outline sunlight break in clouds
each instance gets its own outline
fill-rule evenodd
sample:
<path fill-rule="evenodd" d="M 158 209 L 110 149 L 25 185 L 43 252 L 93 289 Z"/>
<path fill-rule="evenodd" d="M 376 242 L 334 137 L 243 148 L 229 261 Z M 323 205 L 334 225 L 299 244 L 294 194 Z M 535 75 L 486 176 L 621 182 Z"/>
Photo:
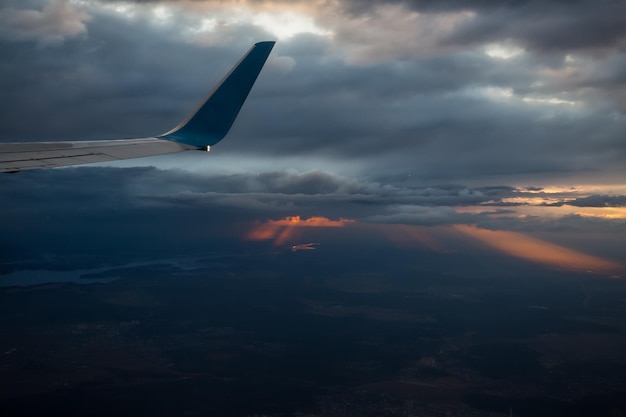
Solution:
<path fill-rule="evenodd" d="M 274 240 L 274 245 L 279 246 L 284 244 L 291 240 L 298 238 L 302 235 L 302 228 L 311 227 L 342 227 L 349 223 L 354 223 L 354 220 L 340 218 L 339 220 L 333 220 L 323 217 L 311 217 L 307 219 L 303 219 L 299 216 L 292 216 L 277 220 L 269 220 L 264 223 L 258 225 L 247 235 L 247 239 L 252 240 Z"/>
<path fill-rule="evenodd" d="M 580 272 L 589 272 L 607 274 L 624 273 L 625 265 L 598 257 L 590 255 L 558 245 L 546 242 L 520 233 L 500 230 L 496 231 L 484 229 L 468 225 L 455 225 L 454 229 L 478 240 L 493 248 L 509 255 L 529 261 L 544 264 L 562 269 Z"/>
<path fill-rule="evenodd" d="M 250 2 L 241 2 L 234 5 L 228 2 L 222 3 L 205 2 L 189 3 L 175 3 L 154 5 L 137 3 L 100 3 L 95 6 L 129 19 L 141 17 L 148 17 L 152 22 L 174 26 L 181 16 L 192 17 L 187 22 L 186 31 L 193 34 L 218 32 L 229 25 L 249 24 L 260 28 L 278 38 L 284 40 L 302 33 L 308 33 L 320 36 L 331 36 L 332 32 L 317 25 L 312 16 L 310 8 L 279 3 L 265 2 L 260 5 Z M 81 4 L 88 3 L 81 0 L 75 0 Z"/>
<path fill-rule="evenodd" d="M 278 13 L 260 13 L 253 15 L 251 21 L 258 26 L 273 34 L 280 39 L 284 39 L 292 37 L 297 34 L 304 33 L 308 33 L 327 36 L 332 33 L 324 30 L 316 25 L 312 18 L 303 14 L 290 11 L 285 11 Z"/>
<path fill-rule="evenodd" d="M 535 190 L 519 187 L 517 196 L 500 198 L 496 201 L 492 200 L 484 202 L 479 206 L 467 206 L 454 208 L 459 213 L 475 213 L 484 212 L 485 207 L 501 204 L 510 204 L 507 208 L 508 213 L 499 213 L 498 217 L 511 217 L 534 216 L 544 219 L 562 218 L 568 216 L 592 217 L 602 219 L 626 219 L 626 208 L 621 202 L 626 193 L 626 186 L 622 184 L 599 185 L 558 186 L 541 187 Z M 616 199 L 616 202 L 611 203 L 612 199 Z"/>
<path fill-rule="evenodd" d="M 525 52 L 522 48 L 521 48 L 512 44 L 502 43 L 493 43 L 485 46 L 484 50 L 485 54 L 486 54 L 492 58 L 499 59 L 507 60 L 515 57 Z"/>

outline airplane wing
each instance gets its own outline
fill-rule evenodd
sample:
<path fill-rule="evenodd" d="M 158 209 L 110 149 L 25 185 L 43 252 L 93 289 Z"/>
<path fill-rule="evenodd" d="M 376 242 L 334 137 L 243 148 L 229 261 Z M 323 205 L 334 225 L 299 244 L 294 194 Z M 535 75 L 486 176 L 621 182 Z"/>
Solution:
<path fill-rule="evenodd" d="M 193 150 L 207 151 L 227 134 L 238 114 L 275 43 L 271 41 L 256 43 L 216 86 L 201 105 L 176 127 L 161 135 L 151 138 L 90 141 L 32 142 L 12 143 L 0 143 L 0 172 L 9 173 L 32 169 L 64 166 L 127 159 Z"/>

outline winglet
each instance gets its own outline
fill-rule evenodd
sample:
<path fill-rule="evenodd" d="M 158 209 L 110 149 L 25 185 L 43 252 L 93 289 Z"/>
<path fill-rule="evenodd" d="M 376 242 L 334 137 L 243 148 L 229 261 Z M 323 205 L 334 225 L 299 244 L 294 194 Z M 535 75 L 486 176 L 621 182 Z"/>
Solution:
<path fill-rule="evenodd" d="M 199 108 L 173 129 L 157 137 L 186 145 L 204 148 L 214 145 L 224 138 L 230 129 L 270 53 L 275 43 L 274 41 L 258 42 L 251 48 L 218 84 Z"/>

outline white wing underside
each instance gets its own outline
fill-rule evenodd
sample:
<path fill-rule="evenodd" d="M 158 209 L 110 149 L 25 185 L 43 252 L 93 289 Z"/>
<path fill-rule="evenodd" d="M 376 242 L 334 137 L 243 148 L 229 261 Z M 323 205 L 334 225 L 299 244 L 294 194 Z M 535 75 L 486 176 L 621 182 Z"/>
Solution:
<path fill-rule="evenodd" d="M 128 159 L 174 153 L 197 148 L 170 141 L 153 138 L 140 139 L 89 141 L 38 142 L 20 143 L 0 143 L 0 172 L 16 172 L 31 169 L 56 167 Z"/>

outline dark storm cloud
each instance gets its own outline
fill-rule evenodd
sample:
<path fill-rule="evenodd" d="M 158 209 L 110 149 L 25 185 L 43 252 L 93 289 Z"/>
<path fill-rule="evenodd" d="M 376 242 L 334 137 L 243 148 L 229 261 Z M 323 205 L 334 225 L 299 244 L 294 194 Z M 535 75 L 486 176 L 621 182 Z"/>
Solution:
<path fill-rule="evenodd" d="M 545 205 L 558 206 L 569 205 L 579 207 L 626 207 L 626 196 L 616 195 L 591 195 L 593 196 L 584 197 L 548 204 Z"/>
<path fill-rule="evenodd" d="M 606 62 L 586 57 L 581 68 L 599 68 L 602 62 L 611 63 L 601 72 L 559 77 L 568 64 L 562 57 L 525 53 L 510 59 L 495 59 L 476 49 L 445 49 L 424 55 L 405 54 L 366 62 L 351 61 L 350 44 L 308 33 L 279 42 L 229 137 L 215 150 L 237 162 L 234 174 L 191 174 L 180 171 L 151 169 L 81 169 L 24 173 L 7 179 L 3 187 L 4 219 L 16 219 L 6 231 L 19 235 L 21 229 L 53 239 L 56 233 L 73 233 L 75 245 L 81 240 L 94 247 L 114 246 L 118 236 L 136 235 L 137 246 L 154 241 L 159 233 L 188 238 L 191 245 L 211 236 L 230 236 L 252 222 L 297 215 L 353 218 L 360 222 L 395 223 L 421 225 L 476 224 L 485 228 L 536 232 L 540 230 L 602 230 L 612 234 L 608 220 L 594 224 L 579 216 L 557 221 L 528 216 L 519 220 L 510 210 L 530 205 L 527 201 L 510 199 L 542 196 L 538 189 L 452 185 L 478 179 L 478 183 L 524 183 L 521 179 L 556 176 L 575 182 L 576 175 L 622 172 L 626 149 L 622 138 L 626 119 L 604 94 L 620 85 L 622 60 L 618 54 Z M 159 23 L 139 13 L 131 19 L 93 7 L 83 9 L 86 32 L 52 44 L 34 38 L 2 36 L 0 71 L 2 140 L 65 139 L 100 139 L 151 135 L 167 130 L 184 116 L 254 41 L 272 37 L 252 24 L 225 25 L 211 42 L 183 29 L 197 26 L 196 16 L 179 13 L 174 23 Z M 492 10 L 482 5 L 472 23 L 515 8 L 509 4 Z M 271 165 L 257 172 L 246 164 L 261 158 L 271 160 Z M 303 168 L 299 161 L 312 158 L 326 163 L 319 169 Z M 552 104 L 532 99 L 556 98 L 581 104 Z M 590 204 L 565 193 L 551 198 Z M 357 166 L 355 176 L 342 174 L 343 165 Z M 457 207 L 480 206 L 473 214 L 460 212 Z M 515 5 L 522 20 L 526 9 Z"/>
<path fill-rule="evenodd" d="M 146 197 L 155 193 L 174 193 L 183 188 L 193 187 L 194 177 L 187 174 L 172 172 L 166 173 L 150 168 L 111 169 L 107 168 L 79 168 L 59 170 L 24 172 L 14 176 L 7 176 L 0 184 L 0 192 L 5 203 L 0 210 L 2 233 L 0 244 L 3 262 L 53 255 L 78 257 L 81 262 L 91 263 L 104 261 L 118 263 L 143 257 L 175 255 L 191 251 L 197 251 L 235 250 L 244 231 L 238 229 L 241 222 L 250 221 L 250 210 L 242 211 L 231 205 L 226 209 L 222 206 L 178 204 L 174 206 L 149 203 Z M 204 178 L 194 178 L 198 188 Z"/>
<path fill-rule="evenodd" d="M 589 1 L 571 4 L 559 2 L 550 3 L 534 2 L 519 8 L 497 9 L 481 14 L 479 18 L 459 29 L 449 40 L 454 43 L 465 44 L 504 38 L 513 38 L 529 49 L 544 52 L 562 52 L 582 50 L 608 50 L 617 45 L 623 45 L 626 37 L 626 3 L 610 1 L 601 2 Z"/>
<path fill-rule="evenodd" d="M 530 83 L 531 75 L 519 69 L 520 61 L 494 62 L 484 55 L 472 54 L 449 55 L 444 58 L 427 58 L 416 61 L 393 61 L 365 67 L 348 65 L 341 61 L 324 59 L 321 67 L 315 59 L 300 61 L 296 51 L 306 52 L 307 44 L 301 38 L 285 45 L 282 53 L 295 57 L 298 64 L 292 73 L 280 76 L 268 74 L 270 81 L 281 94 L 266 105 L 251 102 L 249 107 L 256 106 L 243 118 L 250 123 L 241 124 L 242 136 L 257 135 L 257 140 L 251 143 L 239 142 L 251 153 L 270 151 L 274 154 L 312 154 L 335 158 L 359 158 L 374 156 L 386 166 L 404 166 L 406 171 L 422 176 L 457 175 L 461 172 L 500 174 L 513 171 L 530 173 L 565 172 L 598 169 L 597 161 L 588 158 L 591 153 L 603 152 L 610 166 L 617 167 L 619 156 L 625 153 L 618 131 L 626 126 L 621 119 L 612 120 L 604 111 L 580 119 L 578 109 L 567 106 L 552 108 L 548 105 L 488 96 L 491 90 L 481 90 L 486 86 L 523 91 Z M 285 115 L 268 125 L 262 121 L 271 119 L 272 115 Z M 587 148 L 583 154 L 573 150 L 581 147 Z M 263 124 L 264 130 L 252 128 Z M 237 146 L 233 141 L 225 146 Z M 588 142 L 592 135 L 595 139 L 593 143 Z"/>
<path fill-rule="evenodd" d="M 594 70 L 588 76 L 545 78 L 539 74 L 547 69 L 562 70 L 563 57 L 546 66 L 550 59 L 528 53 L 508 60 L 494 59 L 478 50 L 457 50 L 417 56 L 406 54 L 366 63 L 351 62 L 352 44 L 312 34 L 300 35 L 279 42 L 227 140 L 219 144 L 220 152 L 252 158 L 315 157 L 340 167 L 346 163 L 357 166 L 372 179 L 388 178 L 398 173 L 440 183 L 470 177 L 501 175 L 572 177 L 574 173 L 598 173 L 622 170 L 626 149 L 620 135 L 626 128 L 626 119 L 610 101 L 619 101 L 620 62 L 616 56 L 602 73 Z M 187 8 L 204 2 L 182 3 L 173 21 L 159 22 L 142 8 L 131 17 L 98 8 L 99 2 L 75 10 L 89 14 L 84 35 L 69 37 L 51 47 L 32 39 L 1 38 L 0 86 L 4 99 L 0 105 L 1 141 L 144 137 L 166 131 L 186 116 L 253 41 L 274 37 L 253 24 L 227 24 L 214 33 L 195 33 L 202 12 L 186 13 Z M 556 104 L 533 101 L 538 98 L 569 100 L 580 105 Z M 502 10 L 516 9 L 523 16 L 524 7 L 507 5 Z M 386 40 L 383 36 L 374 47 L 383 49 Z M 463 8 L 460 3 L 450 3 L 445 9 Z M 491 10 L 483 5 L 476 10 Z"/>
<path fill-rule="evenodd" d="M 546 52 L 594 49 L 605 50 L 626 41 L 626 2 L 613 0 L 595 1 L 584 0 L 567 2 L 557 0 L 553 1 L 522 0 L 504 1 L 470 0 L 447 1 L 401 0 L 377 1 L 345 0 L 341 3 L 345 10 L 352 14 L 367 14 L 372 13 L 383 5 L 400 5 L 419 12 L 430 13 L 445 13 L 471 11 L 476 13 L 476 17 L 463 24 L 446 40 L 450 43 L 464 45 L 498 41 L 505 39 L 513 39 L 529 49 Z"/>
<path fill-rule="evenodd" d="M 578 198 L 572 201 L 568 201 L 566 204 L 581 207 L 626 207 L 626 196 L 617 196 L 599 195 L 582 198 Z"/>
<path fill-rule="evenodd" d="M 3 60 L 0 65 L 1 85 L 4 100 L 1 105 L 0 122 L 4 127 L 1 133 L 3 141 L 78 139 L 102 139 L 126 137 L 141 137 L 162 133 L 177 124 L 203 97 L 250 45 L 252 39 L 268 37 L 251 26 L 231 27 L 233 31 L 247 34 L 231 44 L 207 48 L 192 42 L 186 43 L 177 27 L 156 24 L 147 17 L 126 20 L 112 13 L 92 12 L 91 19 L 87 22 L 88 36 L 65 39 L 61 44 L 42 45 L 35 40 L 10 38 L 0 39 Z M 186 26 L 185 16 L 181 16 L 177 23 Z"/>
<path fill-rule="evenodd" d="M 514 194 L 515 190 L 509 187 L 475 188 L 460 186 L 434 186 L 419 188 L 407 188 L 341 177 L 317 171 L 303 173 L 267 172 L 256 174 L 215 175 L 197 174 L 171 170 L 165 171 L 152 168 L 72 168 L 59 170 L 25 172 L 5 178 L 0 186 L 0 193 L 13 204 L 3 206 L 2 211 L 8 216 L 28 212 L 35 213 L 41 211 L 84 213 L 126 209 L 139 211 L 153 207 L 173 207 L 192 208 L 208 212 L 224 211 L 235 220 L 255 221 L 291 215 L 362 218 L 383 213 L 426 208 L 447 211 L 448 207 L 475 204 Z"/>
<path fill-rule="evenodd" d="M 158 176 L 164 176 L 158 181 L 164 183 L 161 188 L 154 186 L 157 191 L 143 197 L 154 203 L 233 206 L 257 210 L 257 218 L 265 216 L 270 218 L 282 215 L 295 215 L 361 218 L 399 207 L 420 207 L 434 209 L 477 204 L 489 204 L 494 200 L 516 195 L 516 190 L 510 187 L 469 187 L 458 185 L 448 185 L 421 187 L 404 187 L 337 176 L 319 171 L 313 171 L 301 173 L 287 172 L 271 172 L 228 175 L 188 176 L 189 183 L 181 182 L 177 187 L 172 185 L 165 172 L 158 171 Z M 144 177 L 140 180 L 145 183 L 148 178 Z M 169 192 L 162 192 L 163 188 Z"/>
<path fill-rule="evenodd" d="M 525 196 L 525 192 L 511 187 L 470 187 L 459 185 L 407 187 L 342 177 L 318 171 L 301 173 L 276 171 L 256 174 L 211 175 L 150 168 L 72 168 L 58 170 L 25 172 L 7 177 L 0 185 L 0 192 L 12 204 L 1 207 L 5 218 L 27 214 L 44 216 L 48 213 L 94 218 L 103 213 L 134 212 L 139 215 L 145 211 L 186 209 L 205 214 L 208 223 L 213 215 L 231 223 L 260 221 L 292 215 L 344 218 L 387 223 L 430 224 L 452 224 L 485 221 L 486 216 L 511 213 L 503 209 L 474 214 L 456 213 L 455 207 L 483 205 L 496 207 L 502 199 Z"/>
<path fill-rule="evenodd" d="M 510 187 L 470 187 L 459 185 L 425 186 L 401 186 L 339 176 L 317 171 L 301 173 L 280 171 L 240 174 L 203 174 L 151 168 L 83 168 L 31 171 L 3 176 L 0 189 L 4 204 L 0 208 L 3 234 L 0 240 L 0 262 L 11 262 L 36 258 L 43 262 L 51 256 L 64 259 L 75 267 L 106 263 L 124 263 L 128 260 L 211 252 L 229 252 L 246 253 L 253 244 L 245 239 L 253 228 L 266 221 L 299 215 L 303 219 L 320 216 L 335 220 L 342 218 L 356 220 L 356 224 L 439 226 L 472 224 L 482 228 L 548 235 L 552 241 L 581 250 L 602 248 L 614 258 L 619 259 L 626 224 L 624 220 L 593 219 L 577 216 L 548 219 L 537 216 L 518 217 L 516 213 L 492 206 L 503 199 L 527 195 L 526 191 Z M 486 208 L 468 212 L 457 209 L 477 205 Z M 389 242 L 381 235 L 377 244 L 388 246 Z M 584 235 L 585 239 L 570 239 L 572 234 Z M 601 241 L 589 240 L 589 236 L 602 236 Z M 352 232 L 345 230 L 343 237 L 349 239 Z"/>
<path fill-rule="evenodd" d="M 13 40 L 31 40 L 43 43 L 59 43 L 66 39 L 85 34 L 87 29 L 85 23 L 91 18 L 88 14 L 71 6 L 68 1 L 49 2 L 39 9 L 37 8 L 38 4 L 31 1 L 20 2 L 6 1 L 0 15 L 0 38 L 7 38 Z"/>

